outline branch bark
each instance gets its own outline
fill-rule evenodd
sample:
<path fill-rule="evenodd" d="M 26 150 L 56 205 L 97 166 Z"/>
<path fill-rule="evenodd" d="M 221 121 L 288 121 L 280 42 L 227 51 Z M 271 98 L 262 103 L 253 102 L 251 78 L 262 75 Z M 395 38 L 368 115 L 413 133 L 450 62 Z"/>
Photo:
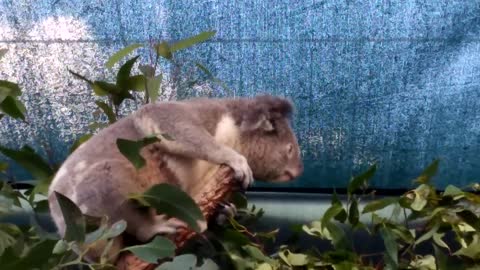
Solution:
<path fill-rule="evenodd" d="M 193 198 L 201 210 L 206 220 L 209 220 L 214 217 L 218 204 L 227 198 L 229 194 L 236 189 L 238 185 L 233 176 L 233 170 L 227 166 L 223 165 L 219 169 L 214 176 L 216 181 L 207 181 L 214 184 L 206 185 L 204 186 L 202 192 L 200 192 L 195 196 Z M 158 265 L 145 262 L 135 256 L 131 253 L 125 251 L 119 258 L 116 264 L 116 268 L 122 270 L 154 270 Z M 176 245 L 178 250 L 189 240 L 197 234 L 197 233 L 187 228 L 180 228 L 177 232 L 171 239 Z"/>

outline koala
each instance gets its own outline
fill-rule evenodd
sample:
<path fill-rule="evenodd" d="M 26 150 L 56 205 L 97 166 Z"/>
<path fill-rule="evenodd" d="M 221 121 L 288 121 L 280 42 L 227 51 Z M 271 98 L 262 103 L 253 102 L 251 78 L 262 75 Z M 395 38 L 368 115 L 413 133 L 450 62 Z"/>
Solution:
<path fill-rule="evenodd" d="M 134 113 L 119 120 L 99 132 L 75 150 L 64 162 L 56 174 L 49 188 L 48 198 L 52 218 L 61 236 L 65 235 L 65 223 L 53 191 L 59 192 L 74 202 L 84 214 L 97 217 L 108 216 L 111 223 L 124 219 L 127 223 L 126 232 L 141 241 L 147 241 L 158 234 L 173 234 L 179 226 L 185 226 L 180 222 L 174 222 L 152 211 L 146 213 L 125 202 L 130 193 L 142 193 L 155 184 L 169 183 L 177 186 L 193 197 L 200 191 L 207 181 L 215 181 L 213 176 L 222 164 L 233 168 L 235 178 L 246 188 L 253 183 L 253 179 L 274 182 L 283 182 L 293 180 L 303 173 L 303 165 L 297 139 L 290 125 L 290 118 L 293 113 L 293 105 L 289 100 L 269 95 L 262 95 L 252 98 L 218 99 L 198 98 L 182 101 L 162 102 L 144 105 Z M 116 139 L 140 140 L 151 135 L 158 136 L 159 140 L 143 148 L 140 153 L 146 161 L 146 165 L 137 170 L 119 151 L 116 144 Z M 200 224 L 202 232 L 206 229 L 206 224 Z M 164 133 L 173 138 L 166 139 Z M 121 245 L 121 240 L 116 244 Z"/>

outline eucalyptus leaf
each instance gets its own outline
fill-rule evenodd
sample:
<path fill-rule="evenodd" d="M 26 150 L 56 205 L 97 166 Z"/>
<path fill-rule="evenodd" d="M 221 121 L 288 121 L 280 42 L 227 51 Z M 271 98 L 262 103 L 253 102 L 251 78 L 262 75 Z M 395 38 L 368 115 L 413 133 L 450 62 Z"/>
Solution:
<path fill-rule="evenodd" d="M 64 239 L 67 241 L 76 241 L 82 243 L 85 239 L 86 227 L 85 220 L 80 209 L 69 198 L 58 192 L 54 190 L 54 193 L 59 204 L 64 220 L 66 226 Z"/>
<path fill-rule="evenodd" d="M 417 245 L 429 239 L 431 239 L 438 230 L 440 228 L 440 224 L 439 223 L 435 223 L 431 229 L 427 232 L 425 233 L 415 241 L 415 245 Z"/>
<path fill-rule="evenodd" d="M 438 170 L 439 162 L 439 161 L 440 160 L 436 159 L 424 169 L 420 176 L 415 179 L 415 182 L 422 184 L 426 184 L 430 183 L 430 182 L 434 175 L 435 176 Z"/>
<path fill-rule="evenodd" d="M 2 255 L 7 248 L 12 246 L 16 243 L 16 239 L 13 234 L 12 236 L 10 233 L 7 229 L 6 226 L 8 225 L 4 224 L 0 224 L 0 256 Z"/>
<path fill-rule="evenodd" d="M 142 194 L 141 198 L 147 202 L 150 206 L 154 208 L 159 212 L 167 215 L 170 217 L 174 217 L 187 223 L 189 227 L 193 229 L 197 232 L 201 232 L 198 223 L 205 223 L 204 216 L 193 199 L 186 193 L 177 187 L 164 183 L 162 184 L 158 184 L 152 187 Z"/>
<path fill-rule="evenodd" d="M 93 85 L 93 82 L 82 75 L 80 75 L 80 74 L 73 71 L 69 69 L 68 68 L 68 72 L 72 74 L 72 75 L 78 79 L 82 80 L 86 82 L 91 86 Z"/>
<path fill-rule="evenodd" d="M 126 83 L 125 84 L 125 89 L 136 91 L 145 91 L 145 85 L 147 81 L 147 78 L 143 75 L 135 75 L 130 77 L 129 77 Z"/>
<path fill-rule="evenodd" d="M 443 196 L 446 196 L 451 197 L 455 200 L 457 200 L 463 198 L 465 195 L 463 191 L 457 187 L 452 185 L 448 185 L 445 189 Z"/>
<path fill-rule="evenodd" d="M 0 80 L 0 87 L 3 88 L 8 89 L 9 91 L 8 95 L 13 97 L 17 97 L 21 95 L 21 90 L 18 84 L 10 81 L 4 80 Z"/>
<path fill-rule="evenodd" d="M 152 78 L 147 78 L 147 88 L 148 94 L 151 100 L 151 102 L 156 102 L 160 93 L 160 88 L 163 76 L 161 74 L 158 75 Z"/>
<path fill-rule="evenodd" d="M 13 160 L 28 171 L 33 176 L 38 179 L 49 179 L 53 176 L 53 171 L 50 167 L 48 163 L 44 161 L 42 157 L 35 153 L 33 149 L 28 146 L 24 146 L 19 150 L 15 150 L 0 146 L 0 152 Z"/>
<path fill-rule="evenodd" d="M 109 123 L 113 123 L 116 122 L 116 116 L 113 110 L 109 105 L 104 102 L 100 101 L 95 101 L 96 105 L 104 112 L 107 117 L 109 121 Z"/>
<path fill-rule="evenodd" d="M 55 258 L 52 253 L 57 241 L 51 240 L 43 240 L 32 245 L 20 259 L 12 261 L 8 263 L 2 263 L 2 270 L 9 270 L 32 269 L 42 269 L 42 266 L 46 265 L 49 261 Z"/>
<path fill-rule="evenodd" d="M 333 204 L 326 210 L 321 220 L 321 229 L 323 229 L 326 225 L 326 224 L 330 222 L 332 218 L 333 218 L 339 214 L 340 214 L 343 209 L 342 205 L 337 204 Z"/>
<path fill-rule="evenodd" d="M 86 134 L 84 135 L 83 135 L 76 140 L 70 148 L 69 151 L 69 153 L 73 153 L 79 146 L 88 140 L 94 135 L 92 134 Z"/>
<path fill-rule="evenodd" d="M 171 60 L 172 58 L 172 52 L 170 47 L 167 42 L 162 42 L 158 44 L 155 47 L 157 54 L 164 58 L 168 60 Z"/>
<path fill-rule="evenodd" d="M 106 64 L 106 67 L 109 69 L 113 68 L 114 65 L 118 62 L 124 57 L 128 55 L 130 53 L 134 51 L 134 50 L 143 46 L 143 44 L 137 43 L 133 44 L 132 44 L 118 51 L 109 58 Z"/>
<path fill-rule="evenodd" d="M 141 156 L 140 151 L 143 147 L 158 141 L 158 138 L 154 137 L 149 137 L 136 141 L 119 138 L 117 139 L 116 143 L 119 150 L 134 166 L 138 169 L 142 168 L 146 163 L 145 159 Z"/>
<path fill-rule="evenodd" d="M 25 116 L 23 112 L 21 107 L 19 107 L 15 98 L 11 96 L 6 96 L 0 105 L 0 110 L 11 117 L 18 119 L 20 119 L 25 120 Z"/>
<path fill-rule="evenodd" d="M 125 251 L 130 251 L 135 254 L 139 258 L 150 263 L 156 263 L 160 259 L 173 256 L 175 253 L 175 248 L 176 248 L 175 244 L 168 239 L 160 236 L 156 236 L 152 241 L 146 244 L 142 245 L 129 246 L 123 249 Z"/>
<path fill-rule="evenodd" d="M 386 251 L 386 255 L 394 264 L 396 267 L 398 264 L 398 246 L 395 240 L 395 238 L 392 232 L 388 229 L 384 227 L 382 227 L 379 232 L 383 239 Z"/>
<path fill-rule="evenodd" d="M 348 218 L 349 222 L 352 226 L 356 226 L 359 222 L 359 218 L 360 216 L 358 206 L 358 201 L 355 197 L 351 202 L 348 214 Z"/>
<path fill-rule="evenodd" d="M 348 194 L 352 194 L 357 190 L 363 186 L 366 186 L 369 180 L 373 177 L 375 173 L 377 168 L 377 164 L 374 164 L 365 172 L 357 176 L 353 177 L 349 184 L 348 183 L 347 192 Z"/>
<path fill-rule="evenodd" d="M 267 256 L 258 248 L 254 246 L 250 245 L 246 245 L 242 247 L 246 252 L 249 255 L 256 260 L 260 262 L 274 263 L 273 259 L 272 259 Z"/>
<path fill-rule="evenodd" d="M 216 31 L 206 31 L 199 34 L 179 41 L 175 43 L 170 46 L 170 51 L 173 52 L 187 48 L 206 41 L 211 38 L 216 34 Z"/>
<path fill-rule="evenodd" d="M 128 81 L 130 77 L 131 71 L 133 67 L 133 66 L 139 57 L 140 56 L 136 56 L 124 63 L 120 68 L 117 74 L 116 83 L 117 86 L 124 90 L 129 88 L 128 87 Z"/>
<path fill-rule="evenodd" d="M 66 252 L 69 248 L 69 246 L 67 242 L 65 240 L 61 239 L 55 244 L 55 245 L 52 252 L 54 254 L 62 254 Z"/>
<path fill-rule="evenodd" d="M 373 201 L 365 205 L 365 206 L 362 211 L 362 213 L 367 213 L 372 212 L 383 209 L 384 208 L 392 204 L 397 203 L 399 199 L 394 197 L 388 197 L 390 198 L 385 198 Z"/>
<path fill-rule="evenodd" d="M 149 65 L 139 65 L 139 69 L 142 73 L 144 75 L 147 77 L 154 77 L 155 73 L 155 68 Z"/>

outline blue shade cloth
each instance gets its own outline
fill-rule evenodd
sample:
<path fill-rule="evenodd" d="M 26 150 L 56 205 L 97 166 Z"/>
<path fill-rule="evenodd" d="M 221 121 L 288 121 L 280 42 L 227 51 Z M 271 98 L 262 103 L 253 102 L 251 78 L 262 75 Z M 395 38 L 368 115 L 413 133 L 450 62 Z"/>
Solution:
<path fill-rule="evenodd" d="M 291 97 L 298 109 L 294 124 L 302 147 L 306 168 L 305 175 L 291 186 L 314 187 L 344 187 L 350 177 L 378 160 L 379 167 L 373 186 L 380 188 L 396 188 L 409 187 L 412 179 L 435 158 L 441 158 L 440 173 L 437 180 L 441 187 L 451 183 L 465 185 L 480 178 L 480 43 L 480 1 L 427 0 L 423 1 L 311 0 L 305 1 L 283 0 L 221 1 L 170 0 L 152 1 L 28 0 L 24 1 L 2 0 L 0 4 L 0 46 L 11 50 L 0 63 L 0 78 L 18 81 L 25 91 L 24 100 L 29 110 L 30 126 L 6 119 L 1 120 L 0 143 L 13 148 L 26 143 L 35 146 L 48 145 L 50 159 L 56 163 L 63 160 L 73 139 L 86 131 L 96 105 L 90 90 L 66 71 L 70 68 L 97 79 L 113 76 L 103 66 L 109 55 L 124 46 L 136 42 L 146 42 L 151 37 L 174 40 L 211 29 L 219 31 L 213 40 L 188 51 L 185 55 L 194 57 L 207 66 L 241 96 L 250 96 L 262 92 Z M 21 178 L 26 176 L 15 164 L 10 172 Z M 131 103 L 125 109 L 126 113 L 137 107 Z"/>

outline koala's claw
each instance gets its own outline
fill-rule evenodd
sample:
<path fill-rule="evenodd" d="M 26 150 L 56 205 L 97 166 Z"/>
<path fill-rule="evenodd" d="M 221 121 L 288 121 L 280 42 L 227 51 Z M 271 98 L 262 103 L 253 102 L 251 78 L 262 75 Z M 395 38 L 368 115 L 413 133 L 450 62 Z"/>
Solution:
<path fill-rule="evenodd" d="M 234 178 L 240 181 L 241 181 L 243 189 L 247 189 L 253 182 L 253 173 L 245 157 L 240 155 L 239 158 L 229 164 L 230 166 L 234 171 Z"/>
<path fill-rule="evenodd" d="M 216 218 L 216 222 L 218 225 L 222 225 L 225 224 L 229 217 L 234 217 L 238 214 L 236 206 L 232 203 L 227 202 L 223 202 L 219 204 L 219 208 L 218 213 Z"/>

